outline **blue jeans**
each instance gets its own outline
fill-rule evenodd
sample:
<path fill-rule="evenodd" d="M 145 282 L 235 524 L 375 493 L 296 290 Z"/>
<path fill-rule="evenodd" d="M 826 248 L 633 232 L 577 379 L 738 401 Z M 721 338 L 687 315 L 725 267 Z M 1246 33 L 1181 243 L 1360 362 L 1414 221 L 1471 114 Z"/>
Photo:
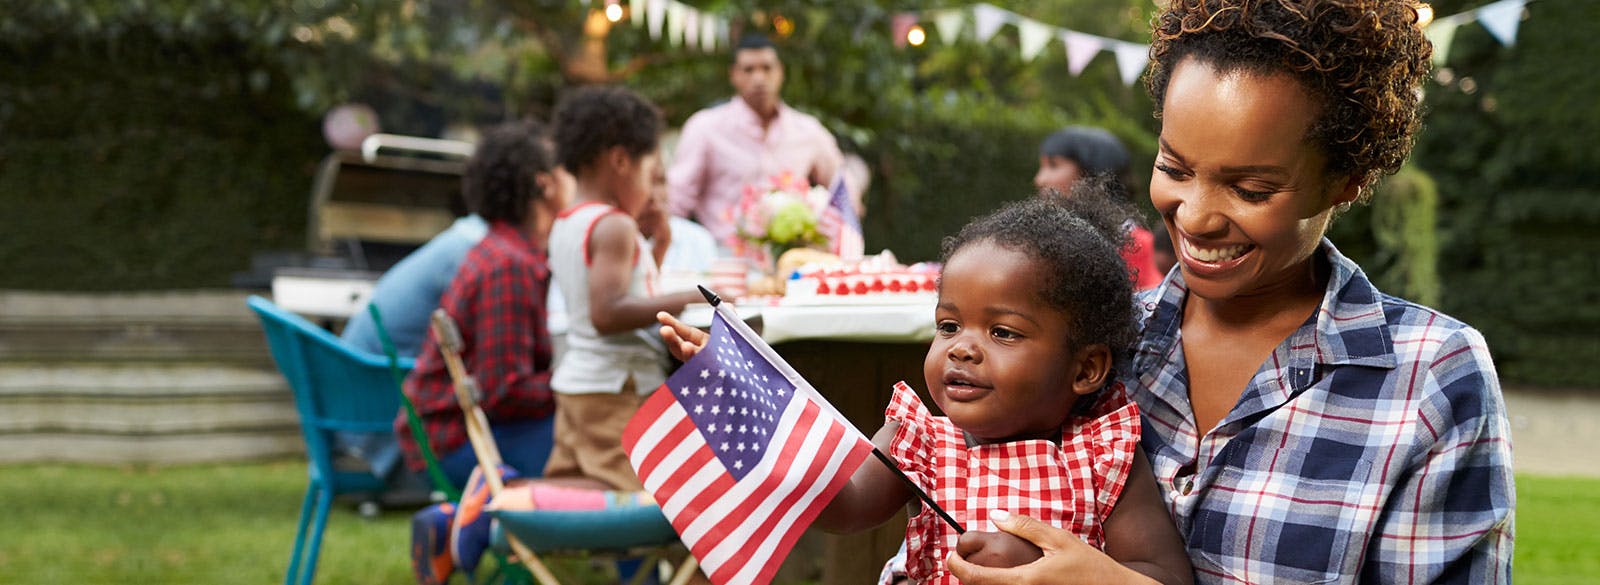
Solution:
<path fill-rule="evenodd" d="M 553 444 L 554 416 L 534 420 L 497 422 L 491 425 L 491 433 L 497 443 L 503 462 L 518 471 L 522 478 L 541 477 Z M 448 479 L 458 487 L 464 487 L 473 468 L 477 466 L 477 457 L 470 442 L 443 456 L 440 463 Z"/>

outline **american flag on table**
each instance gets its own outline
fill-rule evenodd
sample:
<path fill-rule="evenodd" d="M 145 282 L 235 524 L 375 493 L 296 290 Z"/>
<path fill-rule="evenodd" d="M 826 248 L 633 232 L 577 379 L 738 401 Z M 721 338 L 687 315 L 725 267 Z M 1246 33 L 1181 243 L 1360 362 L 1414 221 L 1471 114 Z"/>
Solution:
<path fill-rule="evenodd" d="M 713 583 L 720 585 L 769 582 L 799 536 L 872 451 L 872 444 L 723 304 L 714 313 L 709 342 L 647 399 L 623 432 L 623 446 L 641 480 Z"/>
<path fill-rule="evenodd" d="M 830 189 L 830 199 L 819 215 L 817 226 L 818 232 L 830 238 L 831 252 L 847 260 L 860 259 L 864 254 L 864 243 L 860 221 L 851 202 L 845 183 L 843 170 L 840 170 Z"/>

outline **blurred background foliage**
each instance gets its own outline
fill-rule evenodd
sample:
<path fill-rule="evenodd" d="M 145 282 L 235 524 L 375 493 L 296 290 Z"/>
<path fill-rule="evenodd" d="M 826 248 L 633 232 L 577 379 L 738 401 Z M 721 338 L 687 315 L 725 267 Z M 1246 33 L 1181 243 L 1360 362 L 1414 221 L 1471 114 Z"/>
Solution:
<path fill-rule="evenodd" d="M 729 97 L 726 48 L 709 54 L 670 46 L 624 21 L 606 28 L 580 0 L 84 0 L 15 3 L 0 15 L 0 217 L 8 218 L 0 252 L 0 288 L 91 291 L 221 287 L 258 252 L 303 248 L 307 202 L 317 161 L 330 152 L 320 135 L 321 115 L 334 105 L 358 101 L 375 107 L 385 132 L 434 137 L 521 116 L 546 117 L 563 89 L 586 83 L 624 83 L 657 101 L 674 127 L 699 108 Z M 1593 202 L 1600 166 L 1600 85 L 1580 58 L 1599 49 L 1600 3 L 1544 1 L 1531 3 L 1516 47 L 1501 47 L 1476 23 L 1462 27 L 1449 60 L 1426 89 L 1429 117 L 1408 170 L 1381 188 L 1373 206 L 1355 209 L 1337 221 L 1332 237 L 1388 291 L 1434 304 L 1484 330 L 1506 378 L 1520 383 L 1593 386 L 1579 368 L 1600 359 L 1600 267 L 1593 238 L 1600 210 Z M 892 248 L 904 261 L 935 258 L 940 238 L 975 216 L 1030 193 L 1039 139 L 1066 123 L 1106 126 L 1131 145 L 1137 169 L 1149 168 L 1158 128 L 1143 88 L 1121 84 L 1112 54 L 1103 53 L 1075 78 L 1057 41 L 1032 62 L 1021 60 L 1013 26 L 986 43 L 948 41 L 924 21 L 931 40 L 922 47 L 896 47 L 888 31 L 892 14 L 960 4 L 883 0 L 697 0 L 688 4 L 731 18 L 734 35 L 751 30 L 774 35 L 787 66 L 786 101 L 817 116 L 874 170 L 866 220 L 868 249 Z M 1018 0 L 992 3 L 1046 23 L 1128 41 L 1147 43 L 1151 0 Z M 1446 16 L 1485 4 L 1488 0 L 1439 0 L 1436 13 Z M 1141 202 L 1148 173 L 1134 172 Z"/>

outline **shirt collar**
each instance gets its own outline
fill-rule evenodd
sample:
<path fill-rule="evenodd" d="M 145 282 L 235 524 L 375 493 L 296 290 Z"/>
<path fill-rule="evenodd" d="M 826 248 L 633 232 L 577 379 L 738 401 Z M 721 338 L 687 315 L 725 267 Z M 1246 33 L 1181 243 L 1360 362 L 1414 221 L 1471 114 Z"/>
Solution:
<path fill-rule="evenodd" d="M 1356 263 L 1341 254 L 1331 242 L 1324 237 L 1317 252 L 1323 255 L 1331 266 L 1327 287 L 1310 332 L 1303 328 L 1290 335 L 1290 342 L 1297 347 L 1303 344 L 1293 342 L 1307 333 L 1311 333 L 1315 354 L 1311 358 L 1318 364 L 1346 364 L 1388 368 L 1396 367 L 1397 359 L 1393 350 L 1393 340 L 1382 304 L 1383 297 Z M 1187 291 L 1181 271 L 1174 270 L 1159 287 L 1140 295 L 1138 299 L 1143 325 L 1135 356 L 1135 371 L 1147 371 L 1153 360 L 1169 355 L 1177 336 Z"/>
<path fill-rule="evenodd" d="M 736 94 L 730 99 L 730 104 L 737 113 L 738 117 L 742 119 L 747 123 L 759 128 L 762 124 L 762 118 L 742 97 Z M 772 122 L 772 126 L 776 127 L 784 120 L 789 109 L 785 103 L 780 100 L 777 107 L 777 113 Z"/>

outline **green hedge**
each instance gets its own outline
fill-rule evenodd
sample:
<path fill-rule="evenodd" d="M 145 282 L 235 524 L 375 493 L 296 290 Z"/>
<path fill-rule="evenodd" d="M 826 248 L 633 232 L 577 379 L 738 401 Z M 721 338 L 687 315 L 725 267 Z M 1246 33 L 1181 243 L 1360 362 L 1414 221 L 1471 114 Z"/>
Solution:
<path fill-rule="evenodd" d="M 1427 86 L 1429 114 L 1412 161 L 1435 177 L 1440 191 L 1442 307 L 1484 331 L 1504 381 L 1579 388 L 1600 386 L 1589 373 L 1600 360 L 1600 230 L 1600 82 L 1583 57 L 1600 51 L 1600 42 L 1589 23 L 1600 22 L 1600 2 L 1537 2 L 1528 4 L 1515 47 L 1502 47 L 1477 23 L 1460 28 L 1442 79 Z M 1485 3 L 1480 1 L 1436 2 L 1440 14 L 1453 14 Z"/>
<path fill-rule="evenodd" d="M 138 290 L 226 286 L 231 272 L 247 268 L 252 251 L 303 247 L 306 203 L 316 162 L 325 151 L 316 120 L 297 110 L 282 72 L 250 53 L 243 44 L 225 37 L 175 42 L 131 29 L 115 41 L 83 39 L 36 42 L 23 46 L 0 44 L 0 195 L 0 217 L 6 217 L 6 236 L 0 240 L 0 288 L 56 290 Z"/>

